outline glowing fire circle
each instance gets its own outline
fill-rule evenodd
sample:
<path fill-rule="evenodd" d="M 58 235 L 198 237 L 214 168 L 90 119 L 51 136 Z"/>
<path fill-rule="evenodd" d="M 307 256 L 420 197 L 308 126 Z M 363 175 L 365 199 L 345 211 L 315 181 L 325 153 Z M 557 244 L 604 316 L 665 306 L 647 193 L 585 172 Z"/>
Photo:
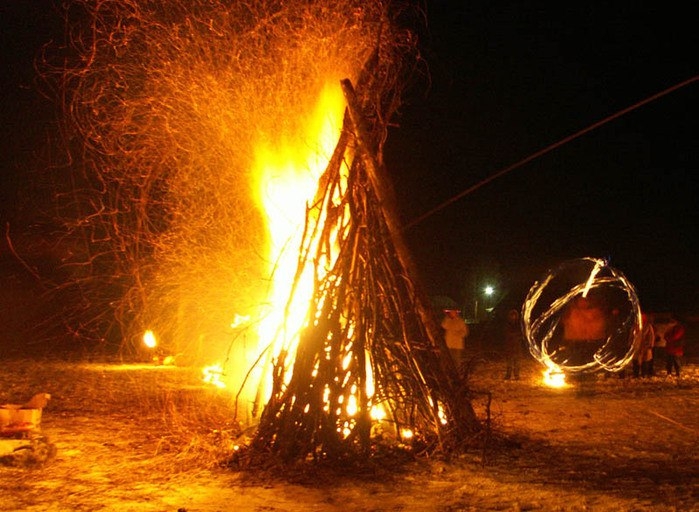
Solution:
<path fill-rule="evenodd" d="M 522 318 L 524 330 L 531 354 L 553 374 L 576 374 L 601 370 L 616 372 L 628 365 L 633 356 L 641 328 L 641 314 L 638 297 L 632 285 L 623 274 L 610 266 L 605 260 L 587 257 L 565 261 L 532 286 L 523 305 Z"/>

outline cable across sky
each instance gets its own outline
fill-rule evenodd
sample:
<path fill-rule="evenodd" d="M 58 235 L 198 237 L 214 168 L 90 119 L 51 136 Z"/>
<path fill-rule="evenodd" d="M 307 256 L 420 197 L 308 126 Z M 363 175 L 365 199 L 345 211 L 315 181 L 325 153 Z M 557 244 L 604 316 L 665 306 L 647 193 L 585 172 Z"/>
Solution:
<path fill-rule="evenodd" d="M 403 228 L 404 231 L 416 225 L 455 202 L 485 185 L 553 150 L 566 144 L 628 113 L 699 80 L 699 74 L 650 96 L 603 119 L 536 152 L 517 162 L 498 171 L 466 189 L 406 224 Z"/>

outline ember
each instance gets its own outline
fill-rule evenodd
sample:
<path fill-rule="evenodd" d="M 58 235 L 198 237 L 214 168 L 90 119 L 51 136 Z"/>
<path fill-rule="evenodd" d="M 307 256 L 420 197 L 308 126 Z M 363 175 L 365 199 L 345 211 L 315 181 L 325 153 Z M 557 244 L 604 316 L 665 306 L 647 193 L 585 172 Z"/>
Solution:
<path fill-rule="evenodd" d="M 224 373 L 223 368 L 219 363 L 214 365 L 208 366 L 203 369 L 203 376 L 202 378 L 205 383 L 209 383 L 217 387 L 222 389 L 226 387 L 224 380 Z"/>
<path fill-rule="evenodd" d="M 157 346 L 157 342 L 154 334 L 152 330 L 148 330 L 144 333 L 143 337 L 143 341 L 147 348 L 154 348 Z"/>
<path fill-rule="evenodd" d="M 567 386 L 565 377 L 565 373 L 558 368 L 549 368 L 543 372 L 543 380 L 544 384 L 550 387 L 555 388 L 561 388 Z"/>

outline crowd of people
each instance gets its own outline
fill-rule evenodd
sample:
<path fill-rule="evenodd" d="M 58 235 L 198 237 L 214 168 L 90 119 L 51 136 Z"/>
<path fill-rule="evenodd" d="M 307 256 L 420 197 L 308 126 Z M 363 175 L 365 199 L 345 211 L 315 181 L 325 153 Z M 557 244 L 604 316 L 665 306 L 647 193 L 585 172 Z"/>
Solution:
<path fill-rule="evenodd" d="M 641 327 L 631 362 L 632 375 L 637 378 L 651 377 L 664 374 L 680 378 L 684 356 L 686 325 L 675 315 L 671 315 L 667 321 L 659 322 L 654 314 L 643 312 L 641 316 Z M 592 351 L 598 344 L 594 343 L 605 336 L 600 317 L 593 302 L 586 299 L 572 302 L 569 310 L 564 313 L 562 320 L 564 342 L 561 346 L 563 353 L 567 349 L 570 353 L 565 356 L 574 358 L 575 364 L 579 364 L 589 353 L 588 346 Z M 504 380 L 519 380 L 520 376 L 521 362 L 527 351 L 519 309 L 509 309 L 498 335 L 505 355 Z M 456 309 L 445 309 L 441 325 L 444 332 L 444 340 L 456 366 L 460 367 L 465 357 L 466 341 L 470 333 L 468 325 Z M 622 369 L 620 376 L 626 376 L 626 369 Z"/>
<path fill-rule="evenodd" d="M 641 330 L 637 346 L 631 363 L 632 375 L 636 378 L 643 378 L 663 375 L 680 377 L 684 355 L 686 327 L 675 315 L 671 315 L 667 322 L 658 322 L 652 313 L 642 313 L 641 318 Z M 620 375 L 625 377 L 625 371 Z"/>

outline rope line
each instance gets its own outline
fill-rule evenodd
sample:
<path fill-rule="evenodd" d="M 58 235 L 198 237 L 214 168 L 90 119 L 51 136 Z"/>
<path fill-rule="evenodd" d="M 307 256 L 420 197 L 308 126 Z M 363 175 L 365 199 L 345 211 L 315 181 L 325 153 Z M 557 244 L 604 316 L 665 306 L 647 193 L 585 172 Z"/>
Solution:
<path fill-rule="evenodd" d="M 540 150 L 515 163 L 487 177 L 413 220 L 404 226 L 403 231 L 407 230 L 423 221 L 437 212 L 443 209 L 467 195 L 496 179 L 553 150 L 605 124 L 657 99 L 699 80 L 699 74 L 662 91 L 644 99 L 601 120 Z"/>

